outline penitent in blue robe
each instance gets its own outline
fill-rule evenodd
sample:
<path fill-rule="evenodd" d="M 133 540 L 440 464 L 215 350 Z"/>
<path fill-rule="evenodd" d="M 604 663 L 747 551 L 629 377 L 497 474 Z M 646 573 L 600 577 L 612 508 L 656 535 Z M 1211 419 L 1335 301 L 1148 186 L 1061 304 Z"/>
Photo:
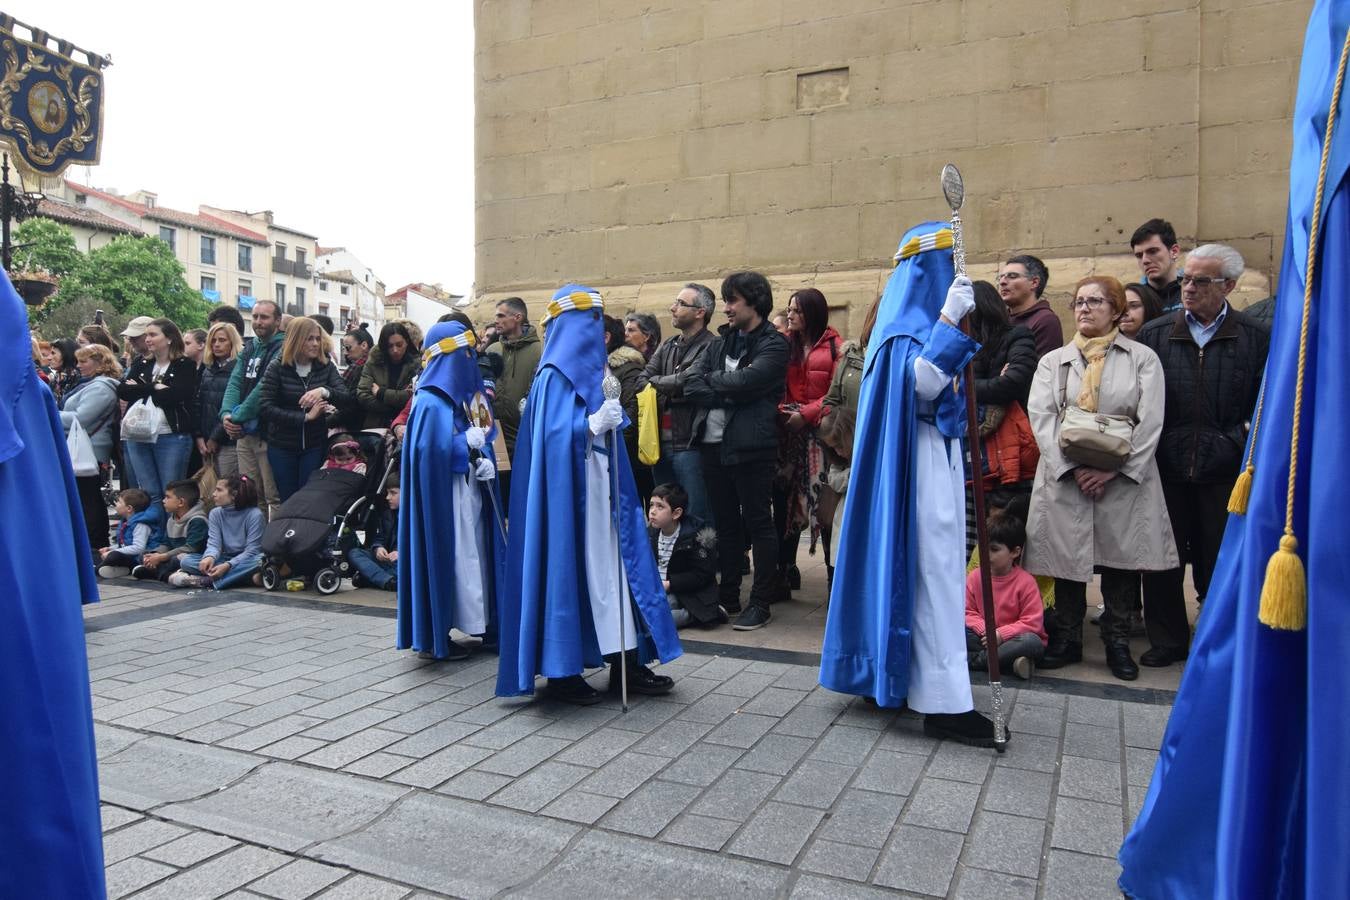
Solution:
<path fill-rule="evenodd" d="M 1313 10 L 1307 34 L 1293 125 L 1289 218 L 1255 450 L 1252 489 L 1246 515 L 1230 516 L 1206 600 L 1144 804 L 1120 852 L 1122 891 L 1139 900 L 1350 898 L 1350 667 L 1345 663 L 1350 624 L 1350 555 L 1346 551 L 1346 515 L 1350 505 L 1350 378 L 1345 367 L 1350 325 L 1350 91 L 1341 96 L 1328 163 L 1309 325 L 1293 526 L 1307 571 L 1307 628 L 1299 631 L 1272 630 L 1257 618 L 1267 562 L 1278 547 L 1285 523 L 1296 384 L 1312 209 L 1336 67 L 1350 29 L 1350 2 L 1321 2 Z"/>
<path fill-rule="evenodd" d="M 5 688 L 0 713 L 5 734 L 0 743 L 0 897 L 103 898 L 104 878 L 95 745 L 81 604 L 99 599 L 84 522 L 59 416 L 53 397 L 34 370 L 24 304 L 0 271 L 0 684 Z"/>
<path fill-rule="evenodd" d="M 599 310 L 572 310 L 556 316 L 548 326 L 541 362 L 525 405 L 512 464 L 511 507 L 506 586 L 501 599 L 500 662 L 497 693 L 502 697 L 533 693 L 536 675 L 566 677 L 603 664 L 591 611 L 585 561 L 585 457 L 592 443 L 587 416 L 602 404 L 601 382 L 605 369 L 604 335 Z M 646 531 L 646 522 L 622 439 L 611 442 L 619 478 L 619 547 L 636 615 L 639 661 L 672 661 L 682 652 Z M 569 285 L 558 293 L 587 289 Z"/>

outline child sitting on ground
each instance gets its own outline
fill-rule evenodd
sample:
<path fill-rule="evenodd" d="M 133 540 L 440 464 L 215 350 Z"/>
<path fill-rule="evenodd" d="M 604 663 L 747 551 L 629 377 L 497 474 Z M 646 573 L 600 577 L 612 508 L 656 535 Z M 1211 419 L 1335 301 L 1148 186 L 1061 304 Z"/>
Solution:
<path fill-rule="evenodd" d="M 1043 606 L 1035 578 L 1018 565 L 1026 540 L 1025 526 L 1021 519 L 1005 513 L 992 516 L 988 521 L 989 559 L 998 643 L 998 660 L 1001 668 L 1010 667 L 1019 678 L 1029 679 L 1034 666 L 1044 655 L 1047 639 L 1043 621 Z M 969 668 L 982 671 L 988 664 L 980 568 L 969 572 L 966 587 L 966 630 Z"/>
<path fill-rule="evenodd" d="M 716 531 L 686 513 L 688 494 L 680 484 L 668 483 L 657 486 L 653 491 L 649 504 L 649 537 L 677 629 L 697 625 L 708 627 L 728 621 L 728 614 L 718 603 L 718 591 L 715 579 L 717 570 Z"/>
<path fill-rule="evenodd" d="M 171 482 L 165 488 L 163 505 L 168 517 L 165 523 L 163 538 L 156 547 L 142 556 L 140 565 L 134 567 L 130 573 L 137 579 L 167 581 L 169 576 L 178 570 L 182 557 L 189 554 L 200 554 L 204 552 L 208 535 L 208 520 L 205 508 L 201 501 L 200 487 L 195 480 L 185 479 Z"/>
<path fill-rule="evenodd" d="M 200 588 L 209 586 L 219 590 L 241 582 L 247 582 L 259 571 L 262 562 L 261 543 L 265 525 L 263 514 L 258 508 L 258 497 L 256 484 L 245 476 L 236 474 L 218 481 L 213 494 L 214 507 L 208 517 L 208 536 L 203 554 L 186 554 L 180 561 L 180 570 L 169 577 L 168 583 L 176 587 Z"/>
<path fill-rule="evenodd" d="M 360 574 L 352 580 L 354 585 L 360 587 L 363 582 L 380 590 L 397 591 L 398 531 L 398 513 L 400 498 L 400 490 L 397 475 L 391 473 L 386 483 L 386 499 L 388 507 L 381 515 L 379 524 L 368 549 L 357 546 L 348 551 L 348 559 Z"/>
<path fill-rule="evenodd" d="M 334 436 L 330 444 L 328 454 L 322 468 L 327 469 L 339 469 L 355 472 L 359 474 L 366 474 L 367 468 L 365 456 L 357 440 L 347 434 L 339 434 Z"/>
<path fill-rule="evenodd" d="M 98 569 L 98 576 L 104 578 L 126 577 L 139 562 L 152 543 L 158 541 L 162 522 L 162 512 L 159 506 L 152 505 L 150 496 L 145 491 L 133 488 L 120 491 L 115 504 L 115 510 L 121 520 L 116 533 L 116 545 L 98 550 L 101 563 Z"/>

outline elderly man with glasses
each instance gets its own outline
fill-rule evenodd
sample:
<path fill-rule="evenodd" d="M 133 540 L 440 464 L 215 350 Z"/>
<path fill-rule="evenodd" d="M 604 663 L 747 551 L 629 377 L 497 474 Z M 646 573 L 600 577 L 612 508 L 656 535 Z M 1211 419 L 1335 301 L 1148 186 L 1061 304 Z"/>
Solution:
<path fill-rule="evenodd" d="M 1156 455 L 1167 506 L 1182 565 L 1175 570 L 1144 574 L 1145 606 L 1152 611 L 1146 624 L 1151 647 L 1138 660 L 1145 666 L 1165 666 L 1187 657 L 1190 634 L 1183 600 L 1183 569 L 1189 560 L 1198 602 L 1205 597 L 1226 523 L 1228 499 L 1243 462 L 1243 452 L 1266 361 L 1270 336 L 1265 326 L 1231 306 L 1227 299 L 1244 271 L 1244 261 L 1236 249 L 1220 244 L 1206 244 L 1189 252 L 1181 278 L 1182 308 L 1145 325 L 1135 339 L 1153 349 L 1161 360 L 1166 386 L 1164 424 Z"/>

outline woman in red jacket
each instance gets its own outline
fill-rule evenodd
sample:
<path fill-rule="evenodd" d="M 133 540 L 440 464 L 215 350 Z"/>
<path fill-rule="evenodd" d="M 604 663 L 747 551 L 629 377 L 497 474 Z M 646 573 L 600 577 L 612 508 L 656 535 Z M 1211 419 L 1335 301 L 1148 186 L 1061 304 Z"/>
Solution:
<path fill-rule="evenodd" d="M 825 410 L 822 400 L 828 390 L 842 343 L 839 333 L 828 323 L 829 311 L 825 295 L 812 287 L 792 293 L 787 306 L 789 354 L 785 401 L 780 406 L 781 435 L 775 489 L 775 522 L 780 536 L 779 569 L 781 584 L 780 597 L 800 587 L 801 579 L 795 561 L 801 532 L 809 527 L 811 535 L 810 552 L 814 554 L 817 538 L 823 534 L 828 558 L 830 523 L 817 522 L 816 511 L 820 490 L 825 478 L 824 450 L 816 432 Z"/>

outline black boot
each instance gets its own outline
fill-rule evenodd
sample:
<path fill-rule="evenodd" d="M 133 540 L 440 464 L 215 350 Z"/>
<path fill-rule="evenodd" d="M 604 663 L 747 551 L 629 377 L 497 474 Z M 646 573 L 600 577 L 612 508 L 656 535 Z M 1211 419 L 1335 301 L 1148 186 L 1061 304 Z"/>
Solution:
<path fill-rule="evenodd" d="M 1105 650 L 1107 664 L 1113 675 L 1119 679 L 1129 681 L 1136 680 L 1139 674 L 1138 666 L 1132 657 L 1127 643 L 1120 642 L 1106 645 Z"/>
<path fill-rule="evenodd" d="M 629 692 L 633 694 L 656 696 L 667 694 L 673 689 L 674 680 L 668 676 L 658 675 L 647 667 L 638 663 L 636 651 L 627 651 L 627 682 Z M 622 686 L 621 675 L 619 670 L 620 654 L 608 654 L 605 659 L 610 663 L 610 674 L 608 692 L 612 695 L 620 695 Z"/>
<path fill-rule="evenodd" d="M 995 747 L 993 722 L 977 711 L 972 710 L 962 714 L 926 714 L 924 720 L 924 733 L 928 736 L 940 739 L 951 740 L 977 747 Z M 1005 726 L 1004 741 L 1008 740 L 1010 736 Z"/>
<path fill-rule="evenodd" d="M 544 693 L 548 698 L 577 705 L 592 705 L 599 702 L 603 699 L 600 693 L 590 686 L 581 675 L 575 675 L 559 678 L 549 678 Z"/>
<path fill-rule="evenodd" d="M 1065 642 L 1061 643 L 1053 642 L 1048 647 L 1045 655 L 1039 664 L 1039 669 L 1057 669 L 1075 663 L 1081 662 L 1082 656 L 1082 647 L 1081 642 Z"/>
<path fill-rule="evenodd" d="M 788 567 L 784 573 L 787 586 L 789 590 L 795 591 L 801 589 L 802 580 L 800 570 L 795 564 Z"/>

